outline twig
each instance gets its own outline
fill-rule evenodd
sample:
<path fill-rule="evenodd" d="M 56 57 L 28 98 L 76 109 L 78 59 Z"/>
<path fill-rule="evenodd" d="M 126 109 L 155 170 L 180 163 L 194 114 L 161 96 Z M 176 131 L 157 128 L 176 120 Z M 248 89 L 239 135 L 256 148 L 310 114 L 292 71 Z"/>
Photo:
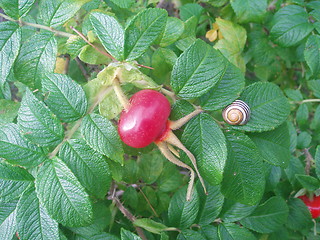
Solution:
<path fill-rule="evenodd" d="M 70 63 L 70 56 L 68 55 L 65 56 L 66 61 L 63 72 L 63 74 L 67 74 L 68 72 L 69 67 Z"/>
<path fill-rule="evenodd" d="M 147 202 L 152 211 L 156 217 L 160 217 L 159 216 L 155 210 L 147 197 L 144 193 L 141 188 L 138 188 L 144 198 Z"/>
<path fill-rule="evenodd" d="M 0 17 L 2 17 L 7 20 L 18 23 L 22 26 L 30 26 L 36 28 L 42 29 L 55 33 L 55 34 L 60 36 L 69 38 L 70 37 L 75 35 L 65 32 L 59 31 L 51 27 L 46 26 L 34 23 L 24 22 L 26 21 L 18 20 L 14 19 L 4 14 L 0 13 Z"/>
<path fill-rule="evenodd" d="M 137 220 L 135 216 L 126 208 L 124 206 L 121 202 L 116 196 L 116 186 L 114 182 L 112 182 L 112 186 L 111 186 L 108 199 L 112 200 L 113 202 L 116 206 L 122 213 L 125 217 L 133 223 Z M 136 227 L 135 225 L 135 228 L 138 234 L 142 240 L 147 240 L 147 239 L 143 231 L 140 227 Z"/>
<path fill-rule="evenodd" d="M 87 81 L 88 81 L 90 76 L 87 72 L 83 65 L 81 59 L 80 61 L 79 57 L 76 57 L 75 60 L 80 70 Z"/>
<path fill-rule="evenodd" d="M 112 59 L 112 60 L 116 60 L 113 56 L 106 52 L 100 49 L 90 42 L 82 33 L 77 30 L 72 26 L 70 28 L 75 32 L 87 43 L 91 46 L 97 51 L 102 54 Z"/>
<path fill-rule="evenodd" d="M 301 104 L 311 102 L 320 102 L 320 99 L 306 99 L 297 103 Z"/>
<path fill-rule="evenodd" d="M 128 109 L 130 104 L 129 101 L 123 91 L 120 85 L 119 78 L 118 80 L 117 75 L 113 81 L 113 88 L 116 95 L 119 101 L 125 110 L 127 110 Z"/>

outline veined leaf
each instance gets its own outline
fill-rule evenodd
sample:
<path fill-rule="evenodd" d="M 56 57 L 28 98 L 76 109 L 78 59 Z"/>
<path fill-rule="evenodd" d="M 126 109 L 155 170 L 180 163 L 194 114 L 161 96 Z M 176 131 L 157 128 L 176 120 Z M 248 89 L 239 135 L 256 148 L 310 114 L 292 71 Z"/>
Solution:
<path fill-rule="evenodd" d="M 279 229 L 280 229 L 283 224 L 286 223 L 289 211 L 288 207 L 284 199 L 280 197 L 273 197 L 268 199 L 265 203 L 259 205 L 251 215 L 241 220 L 240 223 L 244 226 L 255 231 L 262 233 L 269 233 L 274 232 Z"/>
<path fill-rule="evenodd" d="M 253 205 L 259 202 L 264 192 L 265 180 L 265 176 L 263 170 L 263 163 L 261 157 L 257 148 L 250 138 L 243 134 L 238 132 L 231 132 L 226 132 L 228 151 L 228 155 L 223 178 L 221 190 L 225 197 L 244 204 Z"/>
<path fill-rule="evenodd" d="M 214 186 L 207 184 L 206 186 L 208 194 L 208 195 L 205 194 L 200 183 L 200 181 L 198 181 L 196 185 L 197 190 L 199 195 L 199 203 L 200 201 L 199 212 L 196 221 L 199 225 L 203 226 L 207 225 L 211 223 L 216 219 L 220 212 L 222 208 L 222 206 L 224 202 L 224 197 L 221 192 L 220 187 L 220 185 Z"/>
<path fill-rule="evenodd" d="M 211 116 L 205 113 L 203 113 L 190 120 L 187 124 L 182 136 L 182 140 L 190 151 L 194 154 L 197 161 L 197 165 L 202 176 L 207 182 L 213 185 L 219 184 L 222 180 L 223 172 L 227 158 L 227 150 L 225 137 L 219 126 Z"/>
<path fill-rule="evenodd" d="M 315 158 L 316 173 L 319 180 L 320 178 L 320 145 L 318 145 L 316 149 Z"/>
<path fill-rule="evenodd" d="M 101 199 L 105 196 L 109 189 L 111 181 L 111 175 L 109 167 L 106 161 L 103 156 L 95 151 L 87 145 L 84 141 L 79 139 L 78 140 L 70 140 L 64 143 L 60 150 L 59 155 L 64 161 L 72 171 L 83 186 L 90 192 Z"/>
<path fill-rule="evenodd" d="M 232 126 L 233 130 L 234 129 L 252 132 L 258 132 L 274 130 L 274 129 L 282 124 L 286 120 L 290 113 L 290 106 L 288 100 L 284 95 L 280 88 L 276 84 L 267 82 L 259 82 L 252 84 L 245 88 L 240 97 L 240 99 L 247 103 L 249 106 L 251 111 L 251 115 L 250 119 L 248 123 L 242 126 Z"/>
<path fill-rule="evenodd" d="M 58 223 L 49 216 L 46 210 L 40 203 L 35 192 L 35 188 L 32 186 L 25 191 L 21 197 L 18 204 L 17 209 L 17 213 L 16 217 L 17 221 L 17 230 L 21 239 L 45 240 L 46 239 L 59 239 L 59 234 Z"/>
<path fill-rule="evenodd" d="M 39 15 L 45 25 L 52 27 L 57 27 L 61 25 L 67 21 L 69 19 L 74 16 L 76 12 L 80 9 L 82 5 L 90 1 L 91 0 L 46 0 L 40 2 L 39 11 L 40 9 Z"/>
<path fill-rule="evenodd" d="M 236 14 L 238 21 L 242 23 L 253 22 L 259 22 L 262 20 L 267 9 L 267 0 L 257 0 L 253 1 L 249 0 L 231 0 L 231 5 Z"/>
<path fill-rule="evenodd" d="M 257 206 L 256 205 L 252 206 L 243 204 L 240 203 L 229 199 L 225 199 L 225 201 L 222 210 L 220 214 L 221 219 L 225 222 L 235 222 L 240 220 L 250 215 L 254 210 Z"/>
<path fill-rule="evenodd" d="M 36 0 L 2 0 L 0 3 L 0 7 L 4 10 L 7 15 L 15 19 L 18 19 L 28 13 L 35 1 Z"/>
<path fill-rule="evenodd" d="M 309 17 L 307 13 L 303 7 L 295 5 L 289 5 L 282 8 L 274 15 L 273 20 L 273 25 L 270 32 L 270 36 L 273 41 L 283 47 L 287 47 L 294 46 L 307 36 L 313 29 L 313 25 L 309 22 L 308 17 Z"/>
<path fill-rule="evenodd" d="M 129 24 L 125 30 L 124 54 L 124 58 L 128 61 L 133 60 L 141 56 L 158 37 L 161 33 L 162 34 L 165 28 L 167 19 L 167 13 L 164 9 L 154 8 L 150 8 L 141 12 L 132 19 Z"/>
<path fill-rule="evenodd" d="M 124 29 L 117 20 L 113 17 L 103 13 L 99 12 L 94 12 L 90 14 L 90 19 L 91 23 L 94 28 L 97 35 L 105 49 L 114 57 L 119 61 L 123 60 L 124 48 Z"/>
<path fill-rule="evenodd" d="M 109 0 L 120 8 L 125 9 L 129 8 L 136 2 L 133 0 Z"/>
<path fill-rule="evenodd" d="M 7 202 L 11 201 L 20 197 L 22 193 L 26 190 L 31 183 L 31 181 L 11 180 L 5 180 L 0 178 L 0 201 Z"/>
<path fill-rule="evenodd" d="M 170 224 L 170 226 L 174 226 L 179 228 L 182 229 L 190 227 L 194 222 L 198 214 L 199 208 L 199 197 L 196 188 L 193 189 L 193 193 L 192 194 L 190 202 L 186 200 L 186 186 L 177 191 L 171 199 L 168 211 L 168 216 Z"/>
<path fill-rule="evenodd" d="M 232 103 L 235 99 L 239 97 L 243 89 L 245 84 L 245 80 L 243 74 L 239 68 L 228 62 L 226 68 L 226 70 L 217 83 L 214 87 L 209 90 L 209 92 L 200 97 L 200 103 L 204 110 L 217 110 L 222 108 L 228 104 Z"/>
<path fill-rule="evenodd" d="M 223 76 L 225 74 L 227 61 L 219 52 L 201 40 L 196 40 L 188 49 L 183 52 L 177 60 L 173 68 L 171 79 L 171 84 L 173 89 L 181 98 L 186 99 L 191 99 L 202 95 L 210 90 Z"/>
<path fill-rule="evenodd" d="M 168 17 L 165 29 L 161 38 L 160 42 L 160 46 L 163 47 L 169 46 L 169 45 L 174 43 L 175 41 L 179 39 L 179 38 L 182 34 L 184 30 L 184 24 L 180 19 L 173 17 Z"/>
<path fill-rule="evenodd" d="M 58 158 L 56 157 L 45 162 L 40 168 L 35 182 L 37 195 L 41 204 L 45 207 L 49 214 L 51 216 L 60 223 L 66 226 L 76 227 L 77 226 L 82 226 L 90 223 L 92 219 L 92 207 L 88 195 L 80 183 L 67 166 Z"/>
<path fill-rule="evenodd" d="M 311 70 L 313 76 L 316 77 L 320 77 L 320 36 L 318 35 L 311 35 L 308 39 L 308 40 L 305 47 L 304 53 L 305 59 L 307 63 Z"/>
<path fill-rule="evenodd" d="M 204 11 L 204 8 L 198 4 L 196 3 L 189 3 L 182 5 L 179 10 L 180 10 L 179 14 L 182 21 L 186 21 L 193 16 L 196 16 L 198 20 Z"/>
<path fill-rule="evenodd" d="M 37 99 L 28 88 L 25 95 L 22 100 L 21 105 L 18 116 L 18 125 L 21 130 L 26 138 L 30 141 L 41 146 L 53 146 L 59 143 L 63 138 L 63 129 L 61 124 L 57 118 L 52 113 L 45 104 Z"/>
<path fill-rule="evenodd" d="M 23 181 L 33 181 L 34 179 L 32 175 L 25 169 L 17 166 L 13 166 L 5 162 L 0 160 L 0 179 L 8 180 Z"/>
<path fill-rule="evenodd" d="M 116 129 L 109 120 L 99 115 L 95 114 L 90 114 L 83 119 L 82 126 L 81 130 L 88 145 L 100 153 L 105 155 L 111 159 L 122 164 L 123 162 L 123 150 L 121 142 L 118 134 Z"/>
<path fill-rule="evenodd" d="M 56 60 L 57 48 L 57 42 L 55 38 L 53 33 L 45 32 L 40 32 L 42 33 L 37 33 L 28 39 L 21 47 L 21 49 L 14 65 L 14 71 L 16 79 L 21 82 L 32 88 L 41 88 L 41 82 L 42 74 L 46 73 L 53 72 Z"/>
<path fill-rule="evenodd" d="M 135 220 L 133 223 L 135 226 L 143 228 L 148 231 L 157 234 L 159 234 L 167 228 L 169 228 L 168 227 L 161 223 L 153 221 L 152 219 L 145 218 L 142 218 Z"/>
<path fill-rule="evenodd" d="M 41 148 L 25 140 L 21 134 L 16 124 L 11 123 L 11 124 L 2 125 L 2 127 L 0 130 L 0 157 L 4 158 L 9 162 L 13 164 L 17 164 L 26 167 L 31 167 L 36 166 L 43 162 L 46 158 L 45 154 Z"/>
<path fill-rule="evenodd" d="M 207 240 L 207 238 L 205 238 L 205 237 L 201 235 L 201 233 L 191 229 L 183 229 L 179 234 L 176 239 L 179 240 Z"/>
<path fill-rule="evenodd" d="M 288 164 L 290 159 L 290 139 L 288 127 L 286 122 L 276 129 L 272 131 L 265 132 L 259 133 L 249 134 L 249 136 L 253 141 L 259 149 L 261 154 L 265 161 L 269 162 L 271 164 L 285 168 Z"/>
<path fill-rule="evenodd" d="M 0 239 L 6 240 L 10 240 L 14 237 L 13 236 L 16 231 L 16 212 L 17 200 L 13 200 L 15 201 L 8 202 L 4 202 L 0 201 Z"/>
<path fill-rule="evenodd" d="M 237 224 L 233 223 L 223 223 L 218 226 L 218 232 L 219 238 L 220 240 L 235 239 L 239 239 L 254 240 L 257 238 L 247 229 L 242 227 Z"/>
<path fill-rule="evenodd" d="M 133 233 L 129 231 L 122 228 L 121 231 L 121 240 L 140 240 L 142 239 Z"/>
<path fill-rule="evenodd" d="M 49 107 L 62 121 L 67 122 L 71 122 L 77 120 L 83 116 L 84 116 L 87 110 L 87 100 L 84 92 L 80 85 L 79 85 L 69 77 L 67 75 L 51 73 L 42 78 L 43 91 L 46 96 L 45 102 Z"/>
<path fill-rule="evenodd" d="M 308 208 L 303 202 L 301 199 L 297 198 L 292 198 L 288 200 L 289 212 L 288 221 L 287 223 L 288 227 L 293 230 L 306 230 L 311 228 L 313 224 L 310 212 Z"/>
<path fill-rule="evenodd" d="M 18 24 L 11 22 L 1 22 L 0 25 L 0 63 L 1 61 L 0 68 L 0 87 L 3 88 L 12 67 L 16 58 L 18 55 L 20 47 L 21 37 L 21 29 Z"/>

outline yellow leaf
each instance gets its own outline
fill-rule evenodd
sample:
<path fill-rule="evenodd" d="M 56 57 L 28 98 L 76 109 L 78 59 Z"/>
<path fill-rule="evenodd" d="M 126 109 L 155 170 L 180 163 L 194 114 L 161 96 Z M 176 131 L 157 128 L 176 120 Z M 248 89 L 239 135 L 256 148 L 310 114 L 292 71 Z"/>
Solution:
<path fill-rule="evenodd" d="M 208 31 L 207 30 L 206 37 L 210 42 L 211 42 L 215 41 L 217 38 L 217 34 L 218 36 L 217 31 L 217 30 L 212 29 Z"/>
<path fill-rule="evenodd" d="M 65 74 L 65 67 L 67 63 L 66 59 L 61 57 L 57 57 L 56 61 L 56 65 L 54 70 L 54 74 L 55 73 Z"/>

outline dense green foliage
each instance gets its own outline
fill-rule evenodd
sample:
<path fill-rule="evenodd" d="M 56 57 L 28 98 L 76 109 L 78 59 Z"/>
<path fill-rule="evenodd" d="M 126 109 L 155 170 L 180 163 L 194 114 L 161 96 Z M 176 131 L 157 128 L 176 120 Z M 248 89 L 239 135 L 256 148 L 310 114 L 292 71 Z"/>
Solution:
<path fill-rule="evenodd" d="M 320 195 L 320 99 L 320 1 L 297 0 L 201 0 L 194 2 L 187 0 L 167 1 L 101 0 L 1 0 L 0 27 L 0 240 L 72 239 L 77 240 L 119 239 L 124 240 L 146 239 L 155 240 L 270 239 L 318 239 L 320 235 L 319 219 L 312 220 L 311 215 L 304 203 L 297 197 L 303 195 Z M 180 119 L 198 107 L 205 110 L 175 132 L 181 141 L 195 156 L 199 170 L 206 183 L 208 195 L 205 194 L 199 180 L 194 187 L 191 200 L 186 202 L 188 171 L 167 161 L 154 144 L 142 149 L 134 149 L 121 142 L 117 130 L 117 122 L 124 105 L 119 97 L 119 88 L 128 98 L 141 89 L 154 89 L 166 95 L 172 106 L 170 120 Z M 222 110 L 236 99 L 244 100 L 251 108 L 251 118 L 246 125 L 231 126 L 225 123 L 221 115 Z M 192 166 L 186 154 L 181 151 L 177 153 L 182 161 Z"/>

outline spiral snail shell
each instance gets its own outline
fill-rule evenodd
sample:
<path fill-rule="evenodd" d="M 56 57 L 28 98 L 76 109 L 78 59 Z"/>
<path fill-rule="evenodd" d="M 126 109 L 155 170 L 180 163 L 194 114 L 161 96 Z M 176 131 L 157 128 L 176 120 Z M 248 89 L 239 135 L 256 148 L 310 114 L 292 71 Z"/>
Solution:
<path fill-rule="evenodd" d="M 247 123 L 249 121 L 250 117 L 250 107 L 244 101 L 240 100 L 236 100 L 225 108 L 222 113 L 223 118 L 228 124 L 233 125 L 243 125 Z"/>

